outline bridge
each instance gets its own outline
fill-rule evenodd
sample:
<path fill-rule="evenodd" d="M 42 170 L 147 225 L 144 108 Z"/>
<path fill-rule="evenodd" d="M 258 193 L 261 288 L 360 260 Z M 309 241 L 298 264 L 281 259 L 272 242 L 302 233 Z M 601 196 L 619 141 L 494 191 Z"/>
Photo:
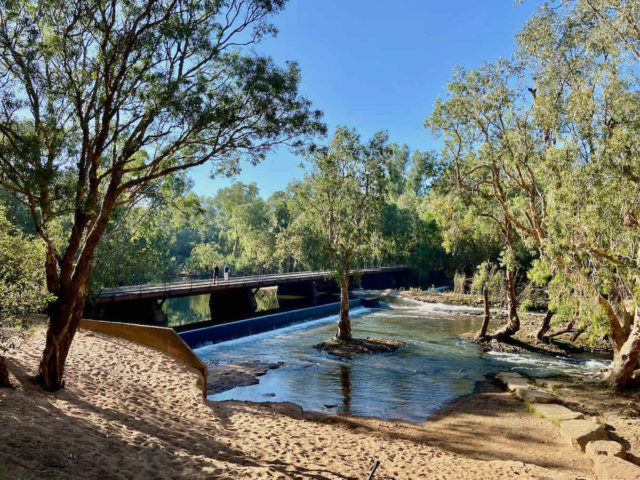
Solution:
<path fill-rule="evenodd" d="M 231 277 L 227 282 L 221 277 L 215 284 L 213 278 L 201 280 L 192 279 L 185 281 L 124 286 L 100 291 L 94 302 L 103 309 L 107 317 L 129 318 L 136 317 L 144 323 L 163 323 L 163 316 L 161 306 L 165 299 L 210 294 L 209 304 L 212 319 L 223 320 L 245 316 L 255 312 L 256 306 L 254 295 L 257 290 L 264 287 L 278 287 L 278 295 L 295 296 L 315 300 L 319 292 L 337 292 L 337 284 L 332 280 L 333 270 L 324 270 L 236 277 Z M 363 288 L 384 288 L 397 286 L 410 270 L 405 266 L 392 266 L 390 267 L 362 268 L 352 271 L 352 286 L 354 276 L 360 277 Z"/>

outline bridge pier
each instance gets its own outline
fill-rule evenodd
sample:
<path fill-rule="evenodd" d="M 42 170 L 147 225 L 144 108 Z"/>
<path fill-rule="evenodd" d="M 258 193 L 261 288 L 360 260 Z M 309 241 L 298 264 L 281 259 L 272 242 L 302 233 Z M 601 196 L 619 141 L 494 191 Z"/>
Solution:
<path fill-rule="evenodd" d="M 103 317 L 108 320 L 131 323 L 135 323 L 151 325 L 165 325 L 165 318 L 161 307 L 165 300 L 147 299 L 139 299 L 112 303 L 103 305 Z"/>
<path fill-rule="evenodd" d="M 304 282 L 297 282 L 278 284 L 277 289 L 278 303 L 280 308 L 288 309 L 293 308 L 313 305 L 317 304 L 318 291 L 317 286 L 315 281 L 306 281 Z"/>
<path fill-rule="evenodd" d="M 250 315 L 256 311 L 257 305 L 252 288 L 232 288 L 234 289 L 215 291 L 210 294 L 209 305 L 212 321 L 222 323 Z"/>

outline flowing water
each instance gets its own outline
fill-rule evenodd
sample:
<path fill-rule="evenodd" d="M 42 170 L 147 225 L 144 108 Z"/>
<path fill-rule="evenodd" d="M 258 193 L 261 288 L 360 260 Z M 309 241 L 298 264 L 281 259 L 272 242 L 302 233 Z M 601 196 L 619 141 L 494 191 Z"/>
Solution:
<path fill-rule="evenodd" d="M 304 409 L 412 421 L 423 421 L 433 412 L 458 397 L 472 392 L 476 381 L 481 380 L 485 374 L 510 369 L 538 376 L 552 375 L 564 372 L 595 372 L 607 363 L 603 360 L 585 356 L 571 357 L 553 357 L 530 354 L 483 353 L 477 346 L 460 341 L 457 335 L 478 329 L 481 319 L 473 314 L 462 320 L 435 319 L 429 316 L 435 306 L 407 300 L 398 300 L 381 309 L 357 309 L 352 312 L 353 336 L 394 338 L 407 342 L 407 346 L 391 354 L 363 355 L 351 360 L 342 360 L 316 350 L 311 346 L 334 335 L 337 315 L 282 329 L 196 349 L 196 353 L 206 362 L 234 363 L 244 361 L 284 362 L 283 367 L 267 372 L 256 385 L 237 388 L 208 397 L 212 400 L 284 401 L 296 403 Z"/>

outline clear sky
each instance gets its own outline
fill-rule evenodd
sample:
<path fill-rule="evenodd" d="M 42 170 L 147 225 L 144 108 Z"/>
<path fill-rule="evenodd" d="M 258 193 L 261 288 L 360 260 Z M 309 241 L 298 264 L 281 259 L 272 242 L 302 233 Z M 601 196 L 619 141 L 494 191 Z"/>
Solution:
<path fill-rule="evenodd" d="M 413 150 L 429 150 L 436 147 L 435 141 L 423 126 L 436 98 L 444 93 L 444 87 L 455 65 L 461 65 L 468 68 L 511 55 L 515 47 L 514 37 L 539 3 L 532 0 L 516 6 L 512 0 L 290 0 L 285 10 L 271 21 L 280 29 L 278 37 L 266 39 L 255 51 L 272 56 L 279 63 L 292 59 L 299 63 L 302 74 L 301 91 L 324 115 L 330 135 L 338 124 L 356 128 L 366 141 L 376 130 L 386 129 L 392 142 L 405 143 Z M 195 192 L 202 195 L 212 195 L 235 180 L 257 184 L 263 197 L 283 188 L 292 180 L 303 176 L 300 161 L 285 148 L 279 148 L 258 166 L 244 165 L 241 174 L 233 179 L 220 178 L 210 179 L 208 165 L 191 171 Z"/>

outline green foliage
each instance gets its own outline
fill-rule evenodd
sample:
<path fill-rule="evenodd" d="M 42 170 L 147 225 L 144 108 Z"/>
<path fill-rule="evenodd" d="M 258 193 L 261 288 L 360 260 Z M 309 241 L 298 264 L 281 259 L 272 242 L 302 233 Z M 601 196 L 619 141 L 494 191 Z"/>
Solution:
<path fill-rule="evenodd" d="M 44 250 L 42 242 L 25 235 L 6 219 L 4 206 L 0 205 L 0 321 L 2 326 L 20 325 L 29 314 L 40 312 L 46 305 L 50 297 L 47 292 L 45 283 L 43 262 Z"/>
<path fill-rule="evenodd" d="M 486 261 L 477 266 L 476 271 L 472 278 L 470 289 L 471 293 L 476 294 L 481 294 L 484 287 L 487 287 L 491 303 L 498 302 L 504 300 L 504 273 L 498 269 L 497 265 L 488 261 Z"/>
<path fill-rule="evenodd" d="M 94 261 L 100 270 L 93 275 L 94 285 L 133 281 L 141 271 L 154 280 L 184 264 L 199 237 L 195 228 L 176 230 L 176 215 L 160 213 L 156 203 L 190 209 L 197 200 L 181 194 L 188 189 L 183 172 L 192 167 L 209 163 L 213 174 L 237 174 L 240 158 L 256 164 L 276 145 L 286 143 L 297 151 L 309 145 L 311 137 L 326 132 L 320 114 L 297 92 L 301 74 L 295 62 L 277 66 L 270 57 L 257 55 L 249 48 L 277 31 L 267 20 L 282 9 L 286 1 L 242 0 L 230 2 L 116 0 L 108 3 L 25 0 L 21 2 L 4 2 L 0 16 L 0 94 L 3 108 L 0 114 L 0 186 L 25 208 L 33 228 L 45 243 L 48 289 L 59 297 L 85 292 Z M 260 243 L 244 246 L 263 260 L 269 256 Z M 234 212 L 229 224 L 242 223 L 241 212 Z M 147 220 L 146 215 L 161 217 L 155 223 Z M 82 305 L 72 297 L 68 304 Z M 26 217 L 14 215 L 18 223 Z M 97 247 L 104 235 L 106 244 Z"/>
<path fill-rule="evenodd" d="M 349 272 L 357 262 L 367 257 L 375 259 L 378 254 L 379 241 L 374 233 L 382 213 L 389 180 L 387 176 L 393 169 L 388 167 L 397 161 L 398 153 L 387 145 L 387 135 L 381 132 L 376 133 L 368 143 L 362 144 L 357 133 L 344 127 L 340 127 L 336 130 L 329 147 L 318 150 L 311 157 L 311 170 L 307 180 L 309 185 L 304 205 L 304 215 L 309 219 L 315 233 L 322 239 L 333 266 L 340 277 Z"/>

